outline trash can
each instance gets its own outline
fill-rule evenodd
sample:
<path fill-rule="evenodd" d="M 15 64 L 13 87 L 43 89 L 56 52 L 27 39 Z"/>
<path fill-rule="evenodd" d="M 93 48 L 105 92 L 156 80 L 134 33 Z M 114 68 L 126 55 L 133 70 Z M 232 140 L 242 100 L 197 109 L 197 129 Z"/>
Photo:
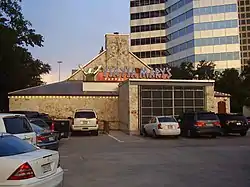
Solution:
<path fill-rule="evenodd" d="M 62 138 L 68 138 L 70 133 L 70 120 L 62 119 L 55 119 L 54 121 L 54 125 L 55 129 L 54 130 L 59 132 L 59 137 Z"/>
<path fill-rule="evenodd" d="M 109 126 L 109 122 L 105 120 L 103 121 L 104 123 L 104 131 L 105 133 L 109 133 L 109 129 L 110 131 Z"/>

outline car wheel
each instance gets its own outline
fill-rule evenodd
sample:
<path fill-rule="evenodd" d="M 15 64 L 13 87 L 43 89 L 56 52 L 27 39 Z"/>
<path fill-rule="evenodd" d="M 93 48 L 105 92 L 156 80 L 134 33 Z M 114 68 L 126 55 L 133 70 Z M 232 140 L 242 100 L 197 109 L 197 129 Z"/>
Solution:
<path fill-rule="evenodd" d="M 98 136 L 99 134 L 98 130 L 97 130 L 96 131 L 95 130 L 93 134 L 95 135 L 93 136 Z"/>
<path fill-rule="evenodd" d="M 240 135 L 242 136 L 246 136 L 247 134 L 246 130 L 245 132 L 241 132 Z"/>
<path fill-rule="evenodd" d="M 158 137 L 154 129 L 153 131 L 153 138 L 157 138 Z"/>
<path fill-rule="evenodd" d="M 148 135 L 144 127 L 142 130 L 142 135 L 143 137 L 147 137 Z"/>

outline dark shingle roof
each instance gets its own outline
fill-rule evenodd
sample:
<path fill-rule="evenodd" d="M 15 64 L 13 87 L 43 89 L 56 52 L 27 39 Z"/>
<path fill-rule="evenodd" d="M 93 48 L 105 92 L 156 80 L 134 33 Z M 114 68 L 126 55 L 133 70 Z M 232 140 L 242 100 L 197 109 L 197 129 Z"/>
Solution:
<path fill-rule="evenodd" d="M 83 82 L 81 81 L 63 81 L 61 82 L 53 83 L 51 84 L 34 87 L 29 88 L 12 92 L 9 93 L 9 96 L 47 96 L 45 95 L 54 96 L 82 96 L 86 95 L 93 96 L 117 96 L 118 94 L 117 92 L 105 91 L 84 91 L 82 90 L 82 86 Z"/>

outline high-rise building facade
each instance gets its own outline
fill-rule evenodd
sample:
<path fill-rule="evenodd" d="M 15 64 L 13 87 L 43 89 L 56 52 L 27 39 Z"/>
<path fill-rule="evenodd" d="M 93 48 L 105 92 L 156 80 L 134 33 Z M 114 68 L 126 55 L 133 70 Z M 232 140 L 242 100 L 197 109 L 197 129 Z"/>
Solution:
<path fill-rule="evenodd" d="M 216 70 L 222 70 L 228 68 L 232 68 L 241 69 L 239 30 L 239 24 L 237 0 L 133 0 L 131 3 L 131 46 L 132 50 L 138 57 L 143 59 L 147 64 L 158 64 L 167 63 L 174 66 L 179 65 L 183 62 L 198 62 L 202 60 L 213 61 L 216 65 Z"/>
<path fill-rule="evenodd" d="M 241 52 L 242 66 L 243 66 L 247 65 L 250 60 L 250 0 L 238 0 L 239 21 L 240 25 L 240 34 L 241 48 Z"/>

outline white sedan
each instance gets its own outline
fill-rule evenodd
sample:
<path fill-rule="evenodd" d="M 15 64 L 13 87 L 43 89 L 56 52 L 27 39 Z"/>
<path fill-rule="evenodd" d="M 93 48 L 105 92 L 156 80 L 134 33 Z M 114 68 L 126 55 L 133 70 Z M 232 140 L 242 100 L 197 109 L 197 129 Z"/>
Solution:
<path fill-rule="evenodd" d="M 63 171 L 60 165 L 59 153 L 55 151 L 40 149 L 14 136 L 7 134 L 0 133 L 0 187 L 6 187 L 10 186 L 21 187 L 63 187 Z"/>
<path fill-rule="evenodd" d="M 153 137 L 155 138 L 159 136 L 173 136 L 177 137 L 179 136 L 181 132 L 180 127 L 177 121 L 174 117 L 170 116 L 154 116 L 149 122 L 149 123 L 144 125 L 142 131 L 143 135 L 146 136 L 148 135 Z"/>

